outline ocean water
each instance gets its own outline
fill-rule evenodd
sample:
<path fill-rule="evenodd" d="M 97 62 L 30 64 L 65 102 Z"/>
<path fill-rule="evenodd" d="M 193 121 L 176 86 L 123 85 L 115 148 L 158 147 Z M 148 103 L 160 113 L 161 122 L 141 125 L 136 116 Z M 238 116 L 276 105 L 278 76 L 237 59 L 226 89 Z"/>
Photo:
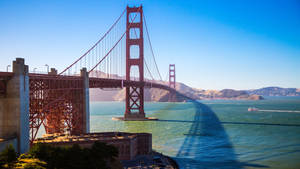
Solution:
<path fill-rule="evenodd" d="M 123 115 L 125 109 L 123 102 L 92 102 L 90 106 L 91 116 L 91 132 L 115 131 L 136 132 L 148 132 L 153 134 L 153 147 L 156 151 L 161 152 L 174 158 L 178 163 L 181 168 L 210 168 L 214 169 L 233 168 L 269 168 L 292 169 L 300 168 L 300 113 L 296 112 L 300 110 L 300 97 L 267 97 L 266 100 L 254 101 L 237 101 L 223 100 L 201 101 L 186 103 L 145 103 L 145 110 L 147 116 L 160 118 L 158 121 L 113 121 L 111 117 L 118 117 Z M 283 110 L 283 112 L 248 112 L 248 107 L 255 107 L 264 110 Z"/>

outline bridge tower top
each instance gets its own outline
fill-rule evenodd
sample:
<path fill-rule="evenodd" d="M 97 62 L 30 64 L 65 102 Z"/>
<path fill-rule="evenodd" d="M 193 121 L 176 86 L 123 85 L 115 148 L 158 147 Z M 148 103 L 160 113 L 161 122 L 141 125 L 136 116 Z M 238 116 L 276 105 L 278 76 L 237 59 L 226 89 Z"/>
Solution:
<path fill-rule="evenodd" d="M 175 68 L 175 64 L 169 64 L 169 87 L 174 88 L 175 90 L 176 84 L 176 79 Z"/>
<path fill-rule="evenodd" d="M 130 74 L 132 65 L 133 66 L 137 66 L 139 71 L 139 81 L 144 81 L 144 51 L 143 30 L 143 13 L 142 6 L 138 7 L 132 7 L 132 8 L 127 6 L 126 28 L 126 80 L 130 80 Z M 133 47 L 137 47 L 138 51 L 133 50 Z M 136 37 L 133 36 L 135 33 Z M 136 52 L 138 53 L 133 53 Z"/>

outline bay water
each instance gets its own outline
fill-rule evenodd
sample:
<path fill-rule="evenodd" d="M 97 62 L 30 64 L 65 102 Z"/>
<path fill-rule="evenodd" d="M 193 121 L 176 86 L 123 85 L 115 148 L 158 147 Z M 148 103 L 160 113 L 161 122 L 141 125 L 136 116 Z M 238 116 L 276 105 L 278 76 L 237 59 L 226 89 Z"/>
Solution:
<path fill-rule="evenodd" d="M 267 168 L 290 169 L 300 168 L 300 112 L 300 97 L 266 97 L 265 100 L 250 101 L 246 100 L 210 100 L 181 103 L 169 103 L 149 102 L 145 103 L 145 108 L 146 116 L 151 117 L 156 117 L 160 120 L 154 121 L 115 121 L 111 119 L 114 117 L 120 117 L 124 115 L 125 106 L 124 102 L 91 102 L 90 107 L 90 124 L 91 132 L 121 131 L 126 132 L 145 132 L 152 133 L 153 149 L 175 159 L 181 168 L 189 168 L 193 169 L 208 168 L 218 169 L 227 168 Z M 248 107 L 254 107 L 264 111 L 248 111 Z M 281 110 L 279 111 L 268 111 L 270 110 Z"/>

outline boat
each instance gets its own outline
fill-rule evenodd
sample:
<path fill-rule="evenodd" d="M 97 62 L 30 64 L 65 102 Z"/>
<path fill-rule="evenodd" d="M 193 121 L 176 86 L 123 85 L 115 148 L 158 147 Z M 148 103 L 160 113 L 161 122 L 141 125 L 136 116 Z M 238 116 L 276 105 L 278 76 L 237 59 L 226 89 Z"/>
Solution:
<path fill-rule="evenodd" d="M 251 111 L 258 111 L 259 109 L 255 107 L 249 107 L 248 109 L 249 113 Z"/>

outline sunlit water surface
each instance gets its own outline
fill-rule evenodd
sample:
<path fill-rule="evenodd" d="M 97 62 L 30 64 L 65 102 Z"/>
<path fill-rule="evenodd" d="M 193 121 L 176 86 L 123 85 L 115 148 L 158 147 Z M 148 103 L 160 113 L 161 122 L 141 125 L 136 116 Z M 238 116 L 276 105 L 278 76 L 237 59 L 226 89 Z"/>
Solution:
<path fill-rule="evenodd" d="M 147 116 L 153 117 L 157 117 L 159 121 L 113 121 L 111 117 L 118 117 L 123 116 L 124 110 L 124 102 L 91 102 L 90 107 L 91 114 L 90 121 L 91 132 L 117 131 L 134 132 L 147 132 L 152 133 L 153 139 L 153 147 L 156 151 L 161 152 L 172 157 L 177 161 L 181 168 L 213 168 L 269 168 L 292 169 L 300 168 L 300 113 L 295 112 L 300 110 L 300 97 L 267 97 L 266 100 L 254 101 L 235 101 L 223 100 L 203 101 L 188 103 L 145 103 L 145 109 Z M 248 112 L 248 107 L 254 107 L 265 110 L 279 110 L 296 111 L 294 112 Z"/>
<path fill-rule="evenodd" d="M 256 101 L 234 101 L 224 100 L 202 101 L 191 103 L 146 103 L 145 108 L 147 116 L 158 117 L 160 121 L 113 121 L 112 117 L 122 116 L 124 112 L 124 102 L 92 102 L 90 106 L 91 112 L 91 132 L 110 131 L 143 132 L 153 133 L 153 147 L 156 151 L 161 152 L 174 158 L 179 164 L 181 168 L 283 168 L 300 168 L 300 113 L 282 112 L 247 112 L 248 107 L 255 107 L 266 110 L 289 110 L 300 111 L 300 97 L 267 97 L 266 100 Z"/>

